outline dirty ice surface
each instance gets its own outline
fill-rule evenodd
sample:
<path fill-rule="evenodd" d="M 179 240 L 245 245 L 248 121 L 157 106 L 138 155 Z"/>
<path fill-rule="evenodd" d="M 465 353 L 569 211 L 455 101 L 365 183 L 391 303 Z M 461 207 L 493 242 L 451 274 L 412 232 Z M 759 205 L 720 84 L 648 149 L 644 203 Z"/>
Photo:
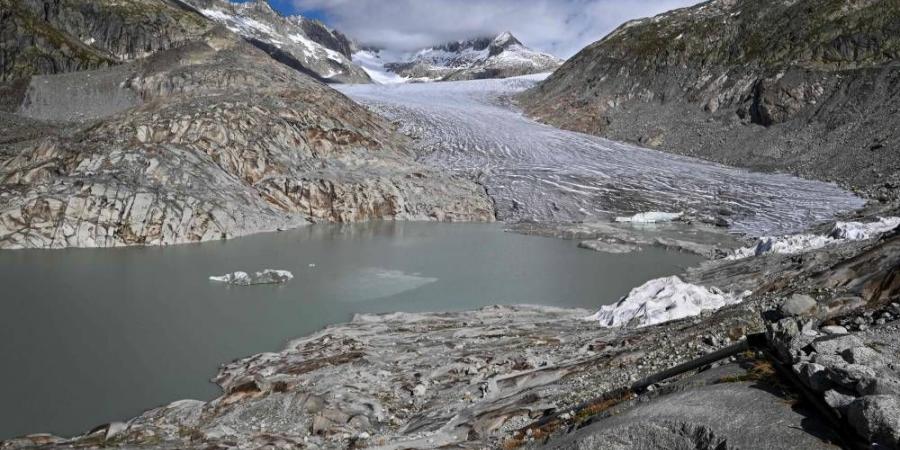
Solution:
<path fill-rule="evenodd" d="M 510 96 L 529 88 L 547 75 L 538 75 L 499 80 L 383 85 L 349 85 L 338 87 L 345 94 L 402 125 L 400 130 L 416 138 L 423 162 L 469 176 L 483 184 L 496 203 L 499 219 L 511 222 L 525 220 L 568 222 L 586 220 L 602 220 L 650 211 L 682 212 L 723 217 L 730 222 L 733 231 L 758 236 L 797 232 L 813 223 L 827 220 L 836 213 L 861 207 L 864 201 L 835 185 L 801 179 L 783 174 L 761 174 L 546 126 L 524 117 L 510 102 Z"/>

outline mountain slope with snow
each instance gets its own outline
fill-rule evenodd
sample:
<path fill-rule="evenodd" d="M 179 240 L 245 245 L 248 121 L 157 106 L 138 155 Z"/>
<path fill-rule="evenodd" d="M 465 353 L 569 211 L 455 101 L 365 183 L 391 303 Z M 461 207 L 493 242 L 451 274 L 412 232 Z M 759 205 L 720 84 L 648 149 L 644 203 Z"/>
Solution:
<path fill-rule="evenodd" d="M 192 4 L 206 17 L 225 26 L 279 61 L 305 73 L 326 82 L 351 83 L 370 83 L 371 79 L 362 68 L 355 65 L 351 60 L 351 43 L 344 35 L 337 31 L 329 29 L 320 22 L 300 16 L 283 16 L 273 10 L 265 0 L 255 0 L 244 3 L 233 3 L 227 0 L 191 0 Z"/>
<path fill-rule="evenodd" d="M 485 37 L 462 41 L 450 42 L 439 46 L 423 49 L 398 61 L 389 61 L 384 64 L 384 70 L 369 68 L 370 74 L 374 71 L 383 74 L 393 74 L 402 79 L 426 81 L 451 81 L 492 78 L 501 78 L 553 71 L 562 64 L 562 60 L 552 55 L 531 50 L 525 46 L 508 31 L 495 37 Z M 388 56 L 372 51 L 362 51 L 354 54 L 354 59 L 363 61 L 388 60 Z"/>

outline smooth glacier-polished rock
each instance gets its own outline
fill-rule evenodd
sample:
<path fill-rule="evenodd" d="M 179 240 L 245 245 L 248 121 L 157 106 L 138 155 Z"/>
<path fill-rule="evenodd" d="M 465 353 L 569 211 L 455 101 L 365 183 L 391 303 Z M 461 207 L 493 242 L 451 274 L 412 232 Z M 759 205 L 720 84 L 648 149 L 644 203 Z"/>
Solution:
<path fill-rule="evenodd" d="M 118 68 L 112 73 L 122 78 L 115 85 L 141 99 L 139 106 L 86 122 L 61 127 L 36 121 L 42 134 L 5 144 L 10 150 L 0 152 L 0 248 L 114 247 L 128 245 L 164 245 L 220 239 L 260 232 L 292 228 L 315 222 L 354 222 L 375 219 L 402 220 L 493 221 L 493 206 L 481 187 L 470 181 L 440 173 L 415 162 L 407 140 L 394 132 L 389 124 L 333 90 L 277 62 L 220 27 L 204 35 L 201 39 Z M 40 104 L 71 82 L 94 83 L 90 73 L 65 74 L 67 83 L 31 86 L 27 97 Z M 79 97 L 64 97 L 72 101 L 86 101 Z"/>

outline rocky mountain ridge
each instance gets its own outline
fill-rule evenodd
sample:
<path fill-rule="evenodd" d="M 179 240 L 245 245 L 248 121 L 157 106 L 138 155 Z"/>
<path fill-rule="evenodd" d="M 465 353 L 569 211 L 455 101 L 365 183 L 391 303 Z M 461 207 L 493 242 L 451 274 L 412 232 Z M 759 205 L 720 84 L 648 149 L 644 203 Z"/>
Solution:
<path fill-rule="evenodd" d="M 794 173 L 807 177 L 837 181 L 873 198 L 895 198 L 900 168 L 897 101 L 900 96 L 900 8 L 895 1 L 782 1 L 713 0 L 651 18 L 628 22 L 609 35 L 579 52 L 542 84 L 519 99 L 527 113 L 552 125 L 753 169 Z"/>
<path fill-rule="evenodd" d="M 362 69 L 352 63 L 350 40 L 339 32 L 328 28 L 320 22 L 299 16 L 284 17 L 272 9 L 265 0 L 242 3 L 234 3 L 227 0 L 179 0 L 111 2 L 100 3 L 78 0 L 55 2 L 48 0 L 3 0 L 0 21 L 0 36 L 5 37 L 0 47 L 0 83 L 9 95 L 21 95 L 21 90 L 11 90 L 9 84 L 21 83 L 32 75 L 45 75 L 106 67 L 142 58 L 197 38 L 219 22 L 278 60 L 321 81 L 363 83 L 371 81 Z"/>
<path fill-rule="evenodd" d="M 76 0 L 57 2 L 46 0 L 1 0 L 0 8 L 0 34 L 3 38 L 0 48 L 0 83 L 28 78 L 32 75 L 43 75 L 104 67 L 147 56 L 155 52 L 173 47 L 200 36 L 211 28 L 212 24 L 195 13 L 190 6 L 178 0 L 137 0 L 125 2 L 95 2 Z"/>
<path fill-rule="evenodd" d="M 562 60 L 554 56 L 529 49 L 509 32 L 505 32 L 493 37 L 483 37 L 460 41 L 455 41 L 420 50 L 397 61 L 388 61 L 383 63 L 385 70 L 405 79 L 423 81 L 454 81 L 489 78 L 503 78 L 551 71 L 562 64 Z M 354 56 L 358 59 L 380 59 L 379 52 L 369 48 Z"/>
<path fill-rule="evenodd" d="M 317 221 L 348 222 L 375 219 L 454 220 L 493 220 L 493 208 L 483 191 L 477 184 L 434 172 L 416 162 L 407 142 L 390 124 L 300 70 L 280 62 L 237 35 L 186 6 L 162 2 L 163 17 L 173 23 L 191 23 L 173 36 L 185 36 L 177 45 L 168 37 L 147 38 L 153 54 L 93 70 L 34 76 L 24 86 L 14 114 L 0 113 L 0 129 L 5 130 L 0 145 L 0 248 L 45 248 L 161 245 L 217 239 L 299 226 Z M 112 28 L 104 22 L 121 10 L 144 11 L 144 0 L 121 0 L 114 3 L 92 3 L 82 24 L 87 30 Z M 42 21 L 41 27 L 53 28 L 53 22 Z M 77 65 L 55 69 L 83 68 Z"/>
<path fill-rule="evenodd" d="M 355 83 L 367 83 L 372 81 L 368 75 L 351 61 L 351 43 L 347 37 L 317 21 L 300 16 L 283 16 L 272 8 L 266 0 L 255 0 L 243 3 L 235 3 L 228 0 L 190 0 L 204 16 L 224 25 L 276 59 L 295 68 L 306 70 L 307 74 L 326 82 Z"/>

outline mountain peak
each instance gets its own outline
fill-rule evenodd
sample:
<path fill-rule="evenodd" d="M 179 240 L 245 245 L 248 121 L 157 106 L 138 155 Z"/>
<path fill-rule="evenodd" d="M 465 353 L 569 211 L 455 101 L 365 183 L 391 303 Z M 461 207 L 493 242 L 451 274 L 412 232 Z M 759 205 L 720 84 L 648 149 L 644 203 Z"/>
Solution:
<path fill-rule="evenodd" d="M 494 56 L 501 53 L 510 47 L 516 45 L 524 45 L 508 31 L 506 31 L 495 37 L 489 47 L 489 55 Z"/>
<path fill-rule="evenodd" d="M 509 42 L 513 42 L 521 44 L 513 34 L 509 31 L 505 31 L 495 37 L 492 43 L 497 44 L 505 44 Z"/>

